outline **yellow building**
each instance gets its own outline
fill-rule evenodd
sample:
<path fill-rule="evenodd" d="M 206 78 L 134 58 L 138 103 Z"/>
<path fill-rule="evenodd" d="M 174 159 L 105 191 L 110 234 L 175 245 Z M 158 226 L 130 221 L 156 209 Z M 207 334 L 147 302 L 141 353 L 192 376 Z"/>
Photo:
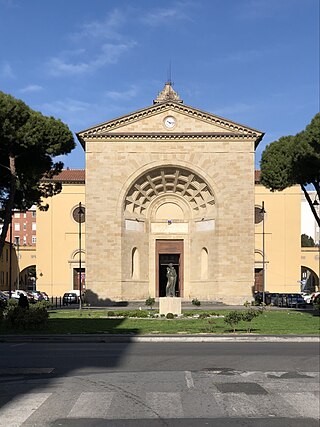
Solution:
<path fill-rule="evenodd" d="M 294 186 L 280 192 L 272 192 L 259 183 L 259 172 L 256 170 L 255 201 L 255 266 L 256 284 L 257 290 L 263 290 L 263 261 L 265 262 L 265 290 L 271 292 L 295 293 L 300 291 L 301 267 L 301 233 L 300 229 L 301 203 L 301 191 L 299 186 Z M 264 201 L 265 215 L 261 214 L 261 209 Z M 263 246 L 265 255 L 263 260 Z"/>
<path fill-rule="evenodd" d="M 65 170 L 54 179 L 62 183 L 62 190 L 60 194 L 46 200 L 50 208 L 46 211 L 37 211 L 37 265 L 36 269 L 37 277 L 37 289 L 45 292 L 51 296 L 61 296 L 63 293 L 74 289 L 79 291 L 79 282 L 81 277 L 82 290 L 85 286 L 85 281 L 84 277 L 85 267 L 85 222 L 81 222 L 83 218 L 80 211 L 80 223 L 79 220 L 79 203 L 83 204 L 83 210 L 85 199 L 84 170 Z"/>
<path fill-rule="evenodd" d="M 12 291 L 16 287 L 18 282 L 17 278 L 19 277 L 19 271 L 17 254 L 13 248 L 10 255 L 10 246 L 9 242 L 5 242 L 5 243 L 0 259 L 0 290 L 8 291 L 10 286 L 10 278 L 12 285 Z"/>

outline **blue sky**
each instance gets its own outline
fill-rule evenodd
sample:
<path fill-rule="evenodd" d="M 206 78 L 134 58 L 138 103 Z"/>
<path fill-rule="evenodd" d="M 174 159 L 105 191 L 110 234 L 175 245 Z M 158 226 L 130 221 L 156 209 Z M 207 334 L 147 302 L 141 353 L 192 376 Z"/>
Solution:
<path fill-rule="evenodd" d="M 260 130 L 267 133 L 257 151 L 256 162 L 258 168 L 261 153 L 265 145 L 285 135 L 294 134 L 302 130 L 319 110 L 319 0 L 53 0 L 0 0 L 0 90 L 23 100 L 34 109 L 61 119 L 74 132 L 151 105 L 167 79 L 170 65 L 174 87 L 186 104 Z M 76 149 L 63 159 L 66 168 L 83 168 L 85 164 L 85 153 L 78 144 Z"/>

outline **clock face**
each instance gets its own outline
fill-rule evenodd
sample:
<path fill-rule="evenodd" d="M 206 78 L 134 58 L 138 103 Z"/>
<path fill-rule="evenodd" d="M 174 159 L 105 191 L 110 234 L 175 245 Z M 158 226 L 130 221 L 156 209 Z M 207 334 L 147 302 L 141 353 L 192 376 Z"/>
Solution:
<path fill-rule="evenodd" d="M 169 116 L 164 119 L 164 123 L 166 127 L 166 128 L 171 129 L 175 127 L 176 123 L 176 119 L 174 118 L 175 117 Z"/>

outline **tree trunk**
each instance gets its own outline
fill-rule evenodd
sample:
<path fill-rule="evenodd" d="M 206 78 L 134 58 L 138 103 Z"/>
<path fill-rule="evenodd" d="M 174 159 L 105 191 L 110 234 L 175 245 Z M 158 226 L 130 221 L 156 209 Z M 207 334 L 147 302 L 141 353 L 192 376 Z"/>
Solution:
<path fill-rule="evenodd" d="M 10 173 L 11 171 L 10 189 L 8 198 L 5 204 L 5 212 L 4 221 L 0 238 L 0 257 L 1 257 L 3 250 L 8 229 L 12 219 L 12 212 L 14 204 L 15 193 L 16 189 L 16 182 L 17 180 L 15 162 L 15 158 L 12 154 L 9 157 Z"/>

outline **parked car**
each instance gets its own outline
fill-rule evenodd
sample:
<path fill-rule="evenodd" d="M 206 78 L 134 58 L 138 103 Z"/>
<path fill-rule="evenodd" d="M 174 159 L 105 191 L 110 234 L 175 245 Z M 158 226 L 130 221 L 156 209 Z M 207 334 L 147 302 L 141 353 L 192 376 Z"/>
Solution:
<path fill-rule="evenodd" d="M 17 299 L 17 300 L 19 299 L 21 294 L 24 294 L 28 299 L 28 295 L 26 291 L 24 290 L 16 290 L 11 293 L 11 298 Z"/>
<path fill-rule="evenodd" d="M 47 292 L 40 291 L 40 292 L 42 295 L 45 301 L 49 301 L 49 296 L 45 293 Z"/>
<path fill-rule="evenodd" d="M 286 297 L 286 303 L 287 307 L 291 308 L 292 307 L 297 307 L 295 308 L 303 307 L 305 308 L 307 304 L 305 300 L 302 296 L 301 294 L 287 294 Z"/>
<path fill-rule="evenodd" d="M 29 293 L 33 294 L 32 295 L 36 303 L 37 302 L 44 300 L 44 297 L 40 291 L 33 291 Z"/>
<path fill-rule="evenodd" d="M 302 292 L 301 295 L 304 299 L 307 304 L 311 304 L 312 300 L 312 294 L 310 293 Z"/>
<path fill-rule="evenodd" d="M 8 297 L 6 294 L 1 291 L 0 292 L 0 308 L 3 307 L 5 307 L 7 305 Z"/>
<path fill-rule="evenodd" d="M 76 293 L 70 292 L 69 293 L 65 293 L 63 296 L 63 305 L 76 304 L 78 303 L 78 297 Z"/>
<path fill-rule="evenodd" d="M 320 302 L 320 292 L 314 292 L 311 296 L 311 302 L 312 304 L 318 302 Z"/>

